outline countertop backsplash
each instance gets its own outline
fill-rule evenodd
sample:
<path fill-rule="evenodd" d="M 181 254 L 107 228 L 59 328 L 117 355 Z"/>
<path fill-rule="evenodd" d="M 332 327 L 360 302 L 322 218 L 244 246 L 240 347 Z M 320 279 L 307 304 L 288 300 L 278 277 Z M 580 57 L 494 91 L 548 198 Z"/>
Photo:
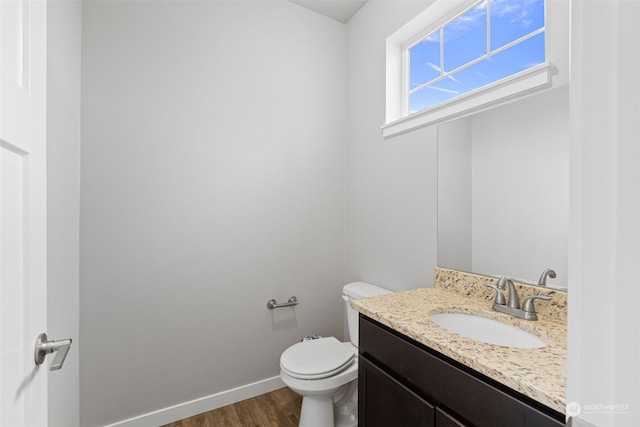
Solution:
<path fill-rule="evenodd" d="M 435 280 L 434 287 L 450 290 L 472 298 L 479 298 L 486 301 L 489 307 L 492 305 L 495 298 L 495 290 L 484 286 L 484 283 L 488 283 L 497 284 L 499 279 L 495 277 L 487 276 L 438 267 L 435 270 Z M 531 295 L 545 295 L 553 298 L 549 301 L 545 301 L 539 300 L 535 302 L 535 308 L 539 319 L 563 323 L 567 323 L 567 293 L 563 291 L 523 283 L 514 281 L 521 302 Z M 508 291 L 505 291 L 505 296 L 508 297 Z"/>

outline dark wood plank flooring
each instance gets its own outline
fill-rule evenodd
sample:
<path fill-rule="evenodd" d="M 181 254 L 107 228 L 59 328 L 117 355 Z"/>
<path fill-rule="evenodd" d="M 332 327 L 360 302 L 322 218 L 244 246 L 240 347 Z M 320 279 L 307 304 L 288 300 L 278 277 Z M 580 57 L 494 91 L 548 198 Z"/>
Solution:
<path fill-rule="evenodd" d="M 248 427 L 294 427 L 298 426 L 302 397 L 285 387 L 263 395 L 252 398 L 202 414 L 173 423 L 169 424 L 163 427 L 227 427 L 231 426 Z"/>

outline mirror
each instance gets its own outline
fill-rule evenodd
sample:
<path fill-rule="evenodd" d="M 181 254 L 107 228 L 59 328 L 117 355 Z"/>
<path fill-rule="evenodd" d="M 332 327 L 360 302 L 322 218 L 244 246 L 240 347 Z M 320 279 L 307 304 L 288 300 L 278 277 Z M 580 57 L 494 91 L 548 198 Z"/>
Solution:
<path fill-rule="evenodd" d="M 569 145 L 570 139 L 568 86 L 562 86 L 489 110 L 443 124 L 438 127 L 438 266 L 490 276 L 509 276 L 521 282 L 536 284 L 544 269 L 551 268 L 556 272 L 556 278 L 547 278 L 547 286 L 559 289 L 567 289 L 569 205 Z"/>

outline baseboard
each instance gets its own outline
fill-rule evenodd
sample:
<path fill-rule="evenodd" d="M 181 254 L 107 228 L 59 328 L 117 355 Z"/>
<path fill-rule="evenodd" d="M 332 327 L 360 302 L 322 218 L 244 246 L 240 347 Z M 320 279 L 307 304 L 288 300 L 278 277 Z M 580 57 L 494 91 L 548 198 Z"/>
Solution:
<path fill-rule="evenodd" d="M 277 376 L 218 393 L 162 409 L 111 424 L 104 427 L 157 427 L 196 415 L 263 394 L 276 390 L 285 386 L 280 377 L 281 376 Z"/>

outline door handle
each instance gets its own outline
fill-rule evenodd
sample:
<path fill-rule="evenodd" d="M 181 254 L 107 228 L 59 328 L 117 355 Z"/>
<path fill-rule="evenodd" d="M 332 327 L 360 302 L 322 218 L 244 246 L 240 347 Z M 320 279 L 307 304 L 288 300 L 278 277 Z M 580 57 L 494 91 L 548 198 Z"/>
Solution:
<path fill-rule="evenodd" d="M 50 367 L 51 372 L 52 371 L 61 369 L 71 346 L 72 340 L 68 339 L 55 341 L 53 340 L 49 341 L 46 333 L 41 333 L 37 338 L 34 351 L 34 360 L 36 365 L 42 364 L 49 353 L 57 352 L 57 353 Z"/>

